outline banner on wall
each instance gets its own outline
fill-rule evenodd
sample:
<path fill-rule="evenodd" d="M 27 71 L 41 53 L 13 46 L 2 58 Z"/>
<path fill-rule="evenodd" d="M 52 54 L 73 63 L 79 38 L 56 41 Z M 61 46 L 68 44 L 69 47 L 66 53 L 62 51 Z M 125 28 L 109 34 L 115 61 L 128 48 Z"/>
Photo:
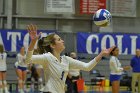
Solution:
<path fill-rule="evenodd" d="M 128 17 L 136 17 L 136 0 L 110 0 L 110 11 L 113 16 L 117 16 Z"/>
<path fill-rule="evenodd" d="M 27 49 L 29 44 L 30 39 L 29 36 L 29 35 L 26 30 L 0 30 L 0 44 L 2 44 L 3 45 L 5 50 L 8 51 L 15 52 L 19 52 L 19 51 L 22 46 L 26 47 L 24 48 Z M 52 33 L 56 32 L 54 30 L 50 31 L 52 30 L 47 31 L 49 30 L 45 31 L 47 30 L 41 30 L 42 34 L 41 33 L 41 37 L 45 37 L 47 35 L 51 33 Z M 36 45 L 35 49 L 37 47 Z"/>
<path fill-rule="evenodd" d="M 138 48 L 140 48 L 140 43 L 137 42 L 140 41 L 140 34 L 124 34 L 118 33 L 114 34 L 108 33 L 99 33 L 95 34 L 91 33 L 77 33 L 77 52 L 80 53 L 96 54 L 98 54 L 102 49 L 107 48 L 108 48 L 114 45 L 118 46 L 120 54 L 125 55 L 129 54 L 131 55 L 135 54 L 135 50 Z"/>
<path fill-rule="evenodd" d="M 80 13 L 83 14 L 93 14 L 99 9 L 106 9 L 106 0 L 80 0 Z"/>
<path fill-rule="evenodd" d="M 74 0 L 45 0 L 45 13 L 59 14 L 66 14 L 66 13 L 70 14 L 74 14 L 75 12 L 75 7 Z"/>

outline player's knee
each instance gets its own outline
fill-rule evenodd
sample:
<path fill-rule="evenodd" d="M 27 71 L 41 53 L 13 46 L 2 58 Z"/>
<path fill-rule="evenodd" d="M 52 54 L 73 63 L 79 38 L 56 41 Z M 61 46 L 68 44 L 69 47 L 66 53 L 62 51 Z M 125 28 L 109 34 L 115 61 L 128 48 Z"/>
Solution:
<path fill-rule="evenodd" d="M 23 83 L 23 80 L 19 79 L 18 83 L 19 81 L 19 83 Z"/>
<path fill-rule="evenodd" d="M 3 80 L 3 84 L 6 85 L 7 85 L 7 81 L 5 80 Z"/>
<path fill-rule="evenodd" d="M 23 80 L 23 84 L 25 84 L 25 82 L 27 81 Z"/>

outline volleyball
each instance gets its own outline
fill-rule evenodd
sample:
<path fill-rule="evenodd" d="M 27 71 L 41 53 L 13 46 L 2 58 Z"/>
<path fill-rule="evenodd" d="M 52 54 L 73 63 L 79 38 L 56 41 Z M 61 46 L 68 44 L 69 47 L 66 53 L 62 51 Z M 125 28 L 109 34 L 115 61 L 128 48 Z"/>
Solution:
<path fill-rule="evenodd" d="M 105 27 L 109 25 L 110 25 L 111 19 L 112 19 L 111 14 L 108 10 L 104 9 L 100 9 L 97 11 L 96 12 L 93 17 L 93 20 L 96 25 L 101 27 Z"/>

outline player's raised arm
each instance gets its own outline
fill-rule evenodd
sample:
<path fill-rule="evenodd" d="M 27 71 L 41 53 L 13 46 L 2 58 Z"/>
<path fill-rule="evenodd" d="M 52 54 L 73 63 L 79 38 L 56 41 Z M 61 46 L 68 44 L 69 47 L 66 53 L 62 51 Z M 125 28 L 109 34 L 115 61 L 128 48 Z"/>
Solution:
<path fill-rule="evenodd" d="M 110 53 L 113 49 L 115 46 L 111 46 L 113 47 L 107 49 L 103 49 L 98 56 L 97 55 L 95 59 L 98 63 L 100 61 L 103 56 L 107 56 L 111 54 Z"/>
<path fill-rule="evenodd" d="M 35 25 L 31 25 L 33 24 L 29 25 L 28 24 L 27 28 L 29 35 L 31 39 L 31 41 L 29 45 L 26 57 L 25 61 L 27 65 L 29 63 L 32 61 L 31 57 L 32 59 L 32 55 L 33 53 L 34 47 L 38 39 L 41 34 L 42 33 L 37 34 L 37 26 Z M 37 61 L 37 60 L 36 59 L 36 61 Z"/>
<path fill-rule="evenodd" d="M 33 50 L 36 43 L 38 39 L 41 34 L 41 31 L 38 35 L 37 32 L 37 26 L 35 25 L 31 25 L 33 24 L 29 25 L 28 24 L 27 28 L 29 35 L 31 39 L 30 46 L 29 44 L 28 51 L 32 51 Z"/>

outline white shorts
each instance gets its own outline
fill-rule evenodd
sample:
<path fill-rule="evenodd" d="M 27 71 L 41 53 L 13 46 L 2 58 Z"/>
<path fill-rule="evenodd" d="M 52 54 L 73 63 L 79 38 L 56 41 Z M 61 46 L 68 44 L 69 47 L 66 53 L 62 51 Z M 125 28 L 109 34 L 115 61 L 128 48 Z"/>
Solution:
<path fill-rule="evenodd" d="M 0 67 L 0 71 L 7 71 L 7 67 L 3 66 L 5 67 Z"/>
<path fill-rule="evenodd" d="M 7 68 L 0 68 L 0 72 L 2 72 L 5 71 L 3 72 L 7 71 Z"/>
<path fill-rule="evenodd" d="M 7 66 L 6 63 L 1 63 L 0 66 L 0 71 L 6 71 L 7 70 Z"/>

